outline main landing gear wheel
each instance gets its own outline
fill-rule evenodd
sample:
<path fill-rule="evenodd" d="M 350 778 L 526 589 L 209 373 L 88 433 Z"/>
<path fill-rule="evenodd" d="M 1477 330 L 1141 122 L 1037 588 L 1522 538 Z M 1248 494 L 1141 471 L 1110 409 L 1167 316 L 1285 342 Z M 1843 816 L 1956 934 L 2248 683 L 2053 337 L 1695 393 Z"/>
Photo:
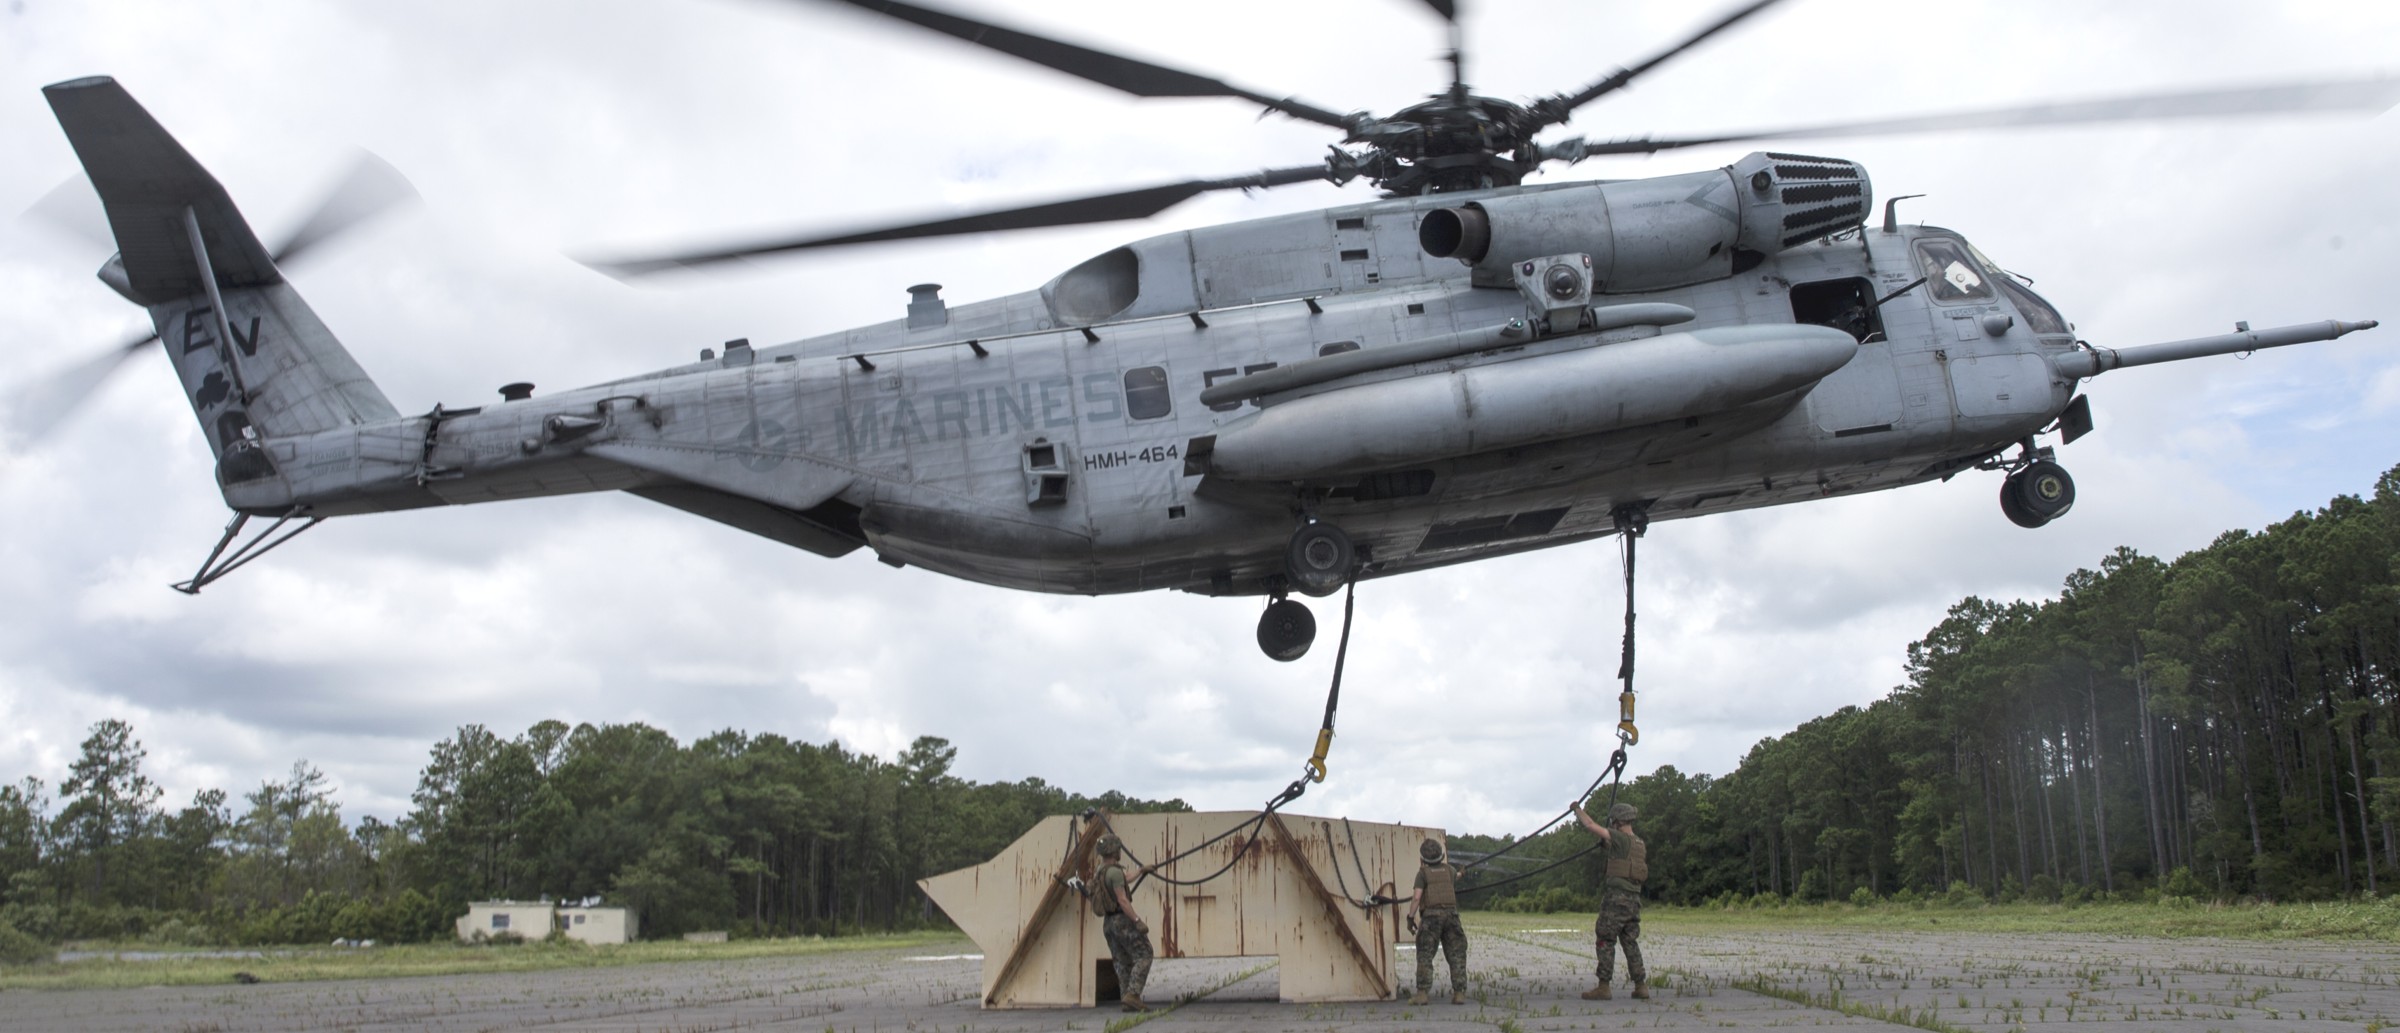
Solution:
<path fill-rule="evenodd" d="M 1316 621 L 1307 607 L 1296 600 L 1281 598 L 1269 604 L 1259 621 L 1257 631 L 1257 643 L 1267 656 L 1277 661 L 1288 662 L 1299 659 L 1309 650 L 1316 633 Z"/>
<path fill-rule="evenodd" d="M 2048 460 L 2039 460 L 2008 476 L 2003 482 L 2000 498 L 2003 511 L 2012 522 L 2027 528 L 2038 528 L 2067 513 L 2075 502 L 2075 488 L 2070 475 L 2058 463 Z"/>
<path fill-rule="evenodd" d="M 1299 529 L 1292 538 L 1286 553 L 1286 575 L 1293 587 L 1312 597 L 1325 597 L 1337 591 L 1349 580 L 1356 562 L 1356 549 L 1350 538 L 1333 524 L 1313 520 Z"/>

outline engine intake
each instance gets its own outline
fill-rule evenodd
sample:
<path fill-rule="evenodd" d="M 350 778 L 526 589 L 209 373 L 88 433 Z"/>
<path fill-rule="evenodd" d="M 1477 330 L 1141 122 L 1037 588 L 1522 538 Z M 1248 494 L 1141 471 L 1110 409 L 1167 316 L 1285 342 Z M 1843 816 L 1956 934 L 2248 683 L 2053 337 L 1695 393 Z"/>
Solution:
<path fill-rule="evenodd" d="M 1619 293 L 1677 287 L 1730 276 L 1771 254 L 1865 222 L 1871 203 L 1871 186 L 1862 166 L 1840 159 L 1757 151 L 1722 169 L 1657 178 L 1596 183 L 1589 186 L 1503 196 L 1432 211 L 1419 224 L 1420 245 L 1434 258 L 1455 258 L 1472 267 L 1477 285 L 1511 286 L 1516 264 L 1557 254 L 1586 253 L 1593 259 L 1595 293 Z"/>

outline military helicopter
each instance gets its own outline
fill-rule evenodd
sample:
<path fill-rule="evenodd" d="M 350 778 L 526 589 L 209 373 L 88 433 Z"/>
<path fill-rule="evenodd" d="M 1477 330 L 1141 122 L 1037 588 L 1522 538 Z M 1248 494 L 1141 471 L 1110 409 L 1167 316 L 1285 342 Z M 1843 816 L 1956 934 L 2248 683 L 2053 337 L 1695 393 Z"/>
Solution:
<path fill-rule="evenodd" d="M 210 442 L 233 523 L 184 590 L 197 590 L 329 516 L 617 489 L 830 557 L 868 546 L 884 561 L 1027 590 L 1100 594 L 1162 588 L 1272 599 L 1259 623 L 1261 649 L 1280 660 L 1307 652 L 1315 622 L 1290 594 L 1324 595 L 1351 581 L 1603 537 L 1656 521 L 1942 480 L 1977 467 L 2003 473 L 2001 508 L 2017 524 L 2039 527 L 2072 507 L 2075 487 L 2040 436 L 2074 440 L 2092 425 L 2075 386 L 2105 369 L 2333 338 L 2373 323 L 2318 323 L 2120 350 L 2085 346 L 2057 311 L 1954 232 L 1876 216 L 1866 170 L 1838 158 L 1763 151 L 1720 169 L 1638 180 L 1525 184 L 1549 163 L 1754 139 L 2295 110 L 2382 110 L 2400 93 L 2393 80 L 2175 95 L 1686 139 L 1540 140 L 1577 111 L 1773 2 L 1737 9 L 1657 56 L 1570 93 L 1522 104 L 1473 94 L 1455 37 L 1450 88 L 1387 117 L 1347 114 L 909 4 L 859 5 L 1139 95 L 1240 97 L 1343 134 L 1322 162 L 895 227 L 605 263 L 626 276 L 782 251 L 1144 216 L 1208 191 L 1364 180 L 1386 196 L 1334 208 L 1151 237 L 1104 252 L 1019 295 L 954 306 L 920 287 L 904 319 L 768 348 L 736 341 L 694 363 L 541 398 L 513 384 L 497 405 L 402 416 L 300 300 L 216 181 L 111 79 L 53 85 L 48 96 L 107 208 L 120 249 L 101 279 L 150 312 Z M 236 548 L 249 519 L 274 523 Z"/>

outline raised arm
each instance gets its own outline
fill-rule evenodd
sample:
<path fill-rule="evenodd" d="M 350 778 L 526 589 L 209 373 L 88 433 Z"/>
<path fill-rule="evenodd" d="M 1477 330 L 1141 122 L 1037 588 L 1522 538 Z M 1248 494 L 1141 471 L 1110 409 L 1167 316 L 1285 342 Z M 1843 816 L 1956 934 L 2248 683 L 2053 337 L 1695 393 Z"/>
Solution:
<path fill-rule="evenodd" d="M 1611 838 L 1610 831 L 1605 827 L 1591 818 L 1578 801 L 1571 804 L 1571 808 L 1582 826 L 1596 836 L 1605 844 L 1609 842 Z"/>

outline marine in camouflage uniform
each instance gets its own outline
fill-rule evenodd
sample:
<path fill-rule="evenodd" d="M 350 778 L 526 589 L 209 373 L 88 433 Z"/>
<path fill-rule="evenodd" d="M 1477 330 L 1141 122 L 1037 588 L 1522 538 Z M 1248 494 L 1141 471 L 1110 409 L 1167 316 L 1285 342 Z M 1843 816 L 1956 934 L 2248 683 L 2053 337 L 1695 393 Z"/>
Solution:
<path fill-rule="evenodd" d="M 1464 988 L 1467 942 L 1459 917 L 1455 889 L 1456 869 L 1444 863 L 1442 845 L 1432 838 L 1421 842 L 1420 853 L 1423 864 L 1415 879 L 1410 918 L 1416 922 L 1416 990 L 1410 1004 L 1426 1005 L 1433 980 L 1433 958 L 1437 949 L 1444 955 L 1449 966 L 1452 1004 L 1465 1004 Z"/>
<path fill-rule="evenodd" d="M 1581 995 L 1586 1000 L 1610 1000 L 1616 949 L 1621 943 L 1634 998 L 1647 1000 L 1646 969 L 1639 945 L 1642 884 L 1646 878 L 1646 846 L 1632 830 L 1639 811 L 1630 803 L 1612 804 L 1607 828 L 1593 821 L 1577 802 L 1572 809 L 1585 828 L 1601 839 L 1606 860 L 1605 888 L 1595 927 L 1597 986 Z"/>
<path fill-rule="evenodd" d="M 1091 890 L 1092 908 L 1104 919 L 1103 930 L 1120 988 L 1123 1010 L 1130 1012 L 1148 1011 L 1141 997 L 1153 959 L 1147 924 L 1133 911 L 1124 868 L 1119 862 L 1123 848 L 1114 833 L 1102 835 L 1096 847 L 1104 863 L 1095 877 Z"/>

